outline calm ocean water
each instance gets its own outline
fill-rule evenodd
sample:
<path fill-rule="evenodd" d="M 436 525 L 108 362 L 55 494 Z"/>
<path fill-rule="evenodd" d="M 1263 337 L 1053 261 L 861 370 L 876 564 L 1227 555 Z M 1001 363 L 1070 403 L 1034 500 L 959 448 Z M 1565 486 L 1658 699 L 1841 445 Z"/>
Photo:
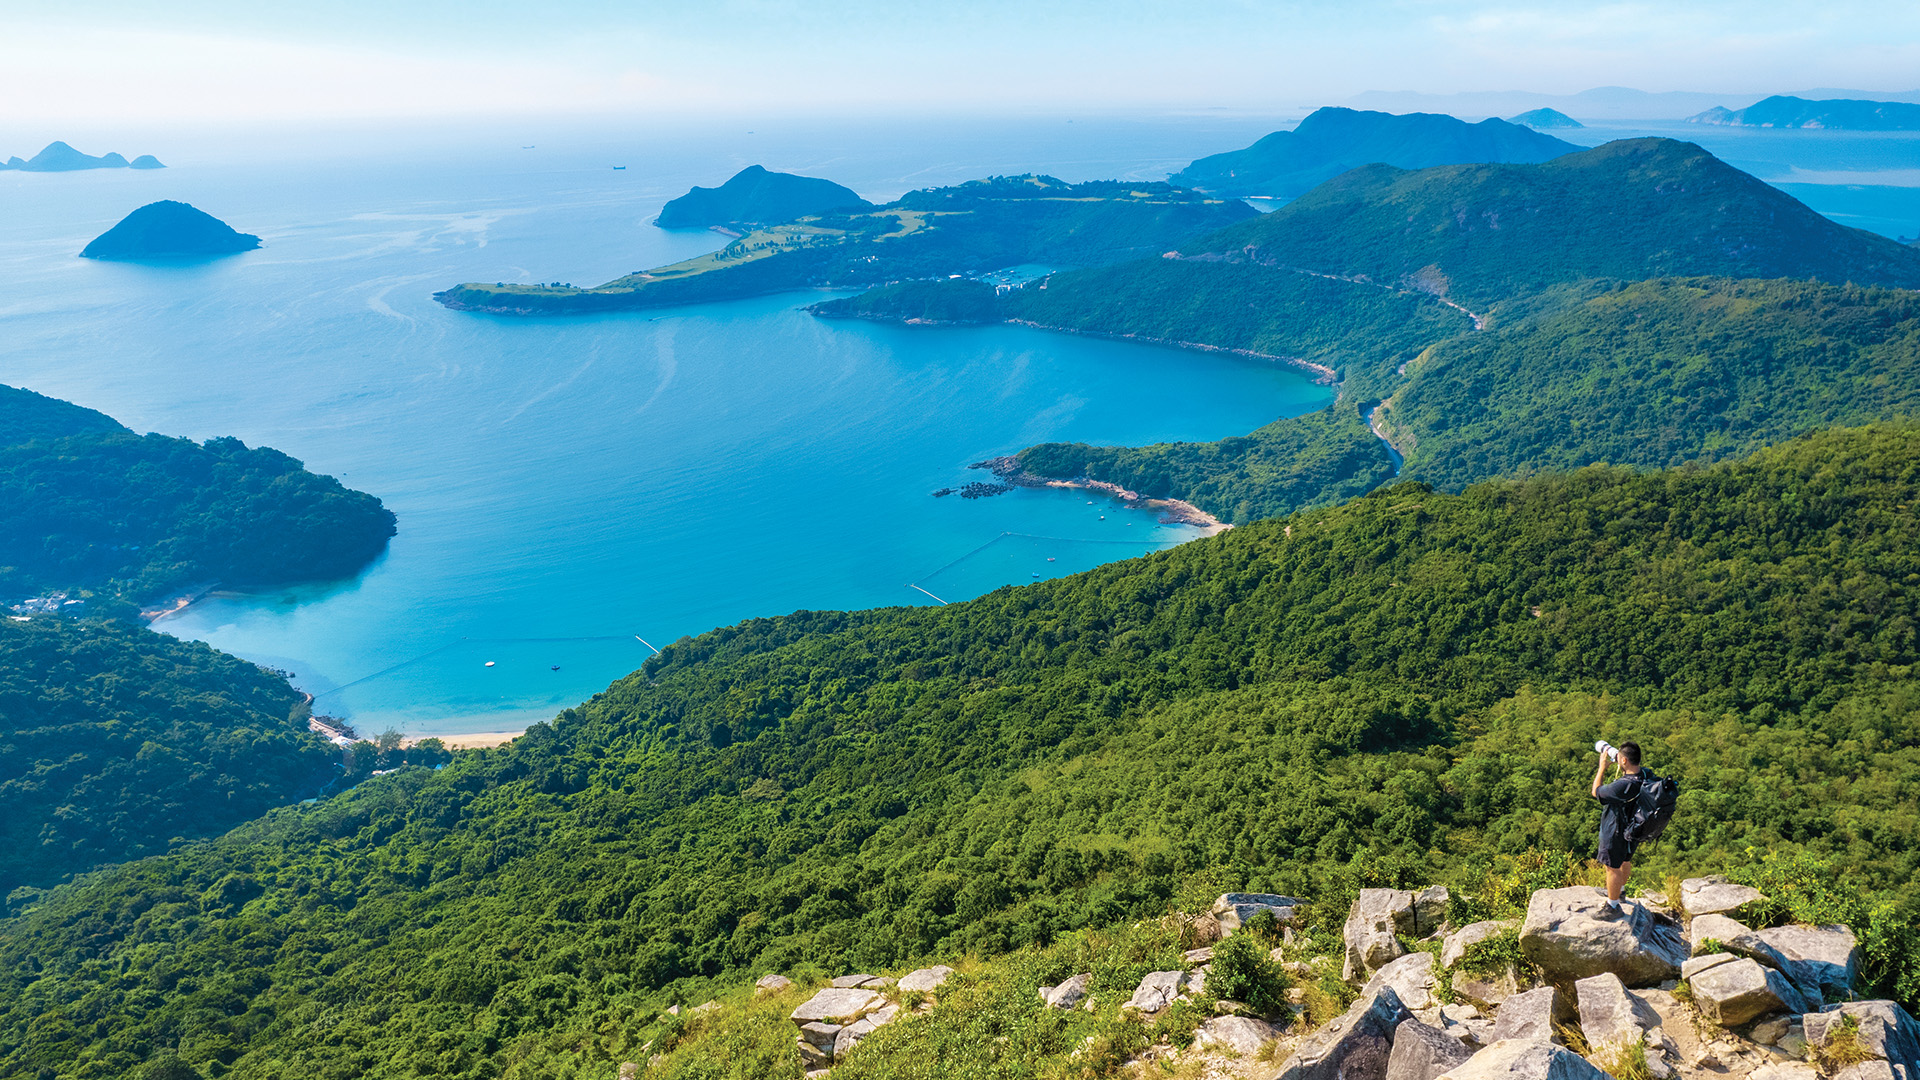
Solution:
<path fill-rule="evenodd" d="M 673 638 L 760 614 L 901 604 L 956 600 L 1180 543 L 1195 534 L 1101 500 L 1059 491 L 1022 491 L 972 502 L 928 493 L 983 477 L 965 464 L 1051 438 L 1120 443 L 1217 438 L 1322 405 L 1330 392 L 1293 373 L 1248 361 L 1007 328 L 928 330 L 815 320 L 798 309 L 818 296 L 802 294 L 635 314 L 560 320 L 507 320 L 445 311 L 428 294 L 461 280 L 599 281 L 718 247 L 715 233 L 667 233 L 648 224 L 666 199 L 754 163 L 833 178 L 872 198 L 1001 172 L 1149 179 L 1284 125 L 1270 117 L 800 125 L 617 132 L 580 127 L 412 132 L 334 130 L 272 140 L 201 134 L 73 137 L 81 149 L 158 153 L 167 171 L 0 175 L 0 379 L 106 411 L 136 429 L 271 445 L 388 502 L 401 526 L 388 555 L 355 582 L 203 603 L 160 627 L 293 672 L 326 712 L 417 734 L 513 729 L 588 697 Z M 1852 224 L 1896 233 L 1920 218 L 1913 142 L 1687 130 L 1663 132 L 1696 139 Z M 265 240 L 264 250 L 212 263 L 169 267 L 96 264 L 73 253 L 136 205 L 182 198 Z"/>

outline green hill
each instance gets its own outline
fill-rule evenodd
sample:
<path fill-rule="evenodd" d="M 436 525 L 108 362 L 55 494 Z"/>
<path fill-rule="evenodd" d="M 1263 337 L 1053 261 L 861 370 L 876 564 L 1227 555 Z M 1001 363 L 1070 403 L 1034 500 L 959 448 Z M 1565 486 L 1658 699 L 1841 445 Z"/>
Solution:
<path fill-rule="evenodd" d="M 1920 253 L 1881 236 L 1834 223 L 1787 195 L 1688 143 L 1651 138 L 1617 141 L 1538 165 L 1464 165 L 1412 171 L 1372 165 L 1340 176 L 1273 213 L 1187 244 L 1187 255 L 1248 260 L 1429 291 L 1479 311 L 1510 297 L 1585 278 L 1642 279 L 1661 276 L 1812 277 L 1836 283 L 1920 286 Z"/>
<path fill-rule="evenodd" d="M 1509 123 L 1541 130 L 1556 129 L 1577 129 L 1586 126 L 1566 114 L 1551 108 L 1543 107 L 1527 111 L 1507 119 Z"/>
<path fill-rule="evenodd" d="M 303 716 L 293 715 L 303 697 L 280 676 L 213 649 L 134 626 L 102 620 L 79 622 L 51 615 L 0 621 L 0 898 L 20 886 L 50 886 L 70 874 L 167 850 L 172 839 L 213 836 L 301 795 L 315 793 L 336 775 L 337 751 L 307 731 Z"/>
<path fill-rule="evenodd" d="M 219 582 L 234 588 L 258 588 L 352 576 L 380 554 L 395 531 L 395 518 L 375 497 L 343 487 L 335 479 L 307 472 L 298 461 L 269 447 L 249 448 L 236 439 L 193 440 L 132 433 L 98 412 L 6 387 L 0 395 L 0 597 L 18 598 L 43 590 L 93 590 L 103 600 L 153 601 L 170 589 Z"/>
<path fill-rule="evenodd" d="M 742 170 L 718 188 L 693 187 L 688 193 L 667 203 L 655 223 L 662 228 L 703 228 L 716 225 L 782 225 L 801 218 L 838 210 L 870 209 L 872 205 L 850 189 L 827 180 L 769 171 L 757 164 Z"/>
<path fill-rule="evenodd" d="M 313 807 L 282 809 L 219 840 L 104 872 L 47 894 L 0 927 L 0 1073 L 119 1078 L 164 1049 L 206 1076 L 604 1076 L 674 1025 L 661 1011 L 768 971 L 875 970 L 920 957 L 992 954 L 1162 912 L 1182 893 L 1265 888 L 1309 898 L 1323 927 L 1362 886 L 1476 879 L 1503 853 L 1587 851 L 1596 819 L 1587 791 L 1593 739 L 1635 737 L 1685 791 L 1672 828 L 1636 867 L 1646 881 L 1774 848 L 1825 857 L 1873 916 L 1867 989 L 1912 996 L 1920 981 L 1913 931 L 1920 849 L 1917 620 L 1920 616 L 1920 429 L 1894 426 L 1826 432 L 1723 466 L 1652 473 L 1597 468 L 1440 494 L 1415 483 L 1089 572 L 942 608 L 794 613 L 677 642 L 636 674 L 507 747 L 375 780 Z"/>
<path fill-rule="evenodd" d="M 1824 129 L 1866 131 L 1895 131 L 1920 130 L 1920 104 L 1846 99 L 1809 100 L 1787 95 L 1774 95 L 1739 111 L 1717 107 L 1687 118 L 1690 123 L 1746 127 Z"/>
<path fill-rule="evenodd" d="M 88 244 L 80 254 L 84 258 L 130 260 L 228 255 L 261 247 L 259 237 L 238 232 L 223 222 L 188 204 L 164 199 L 140 207 Z"/>
<path fill-rule="evenodd" d="M 749 232 L 719 252 L 618 279 L 587 290 L 570 286 L 466 283 L 434 295 L 449 308 L 507 314 L 559 314 L 676 305 L 819 287 L 869 287 L 891 281 L 981 273 L 1027 263 L 1061 266 L 1093 266 L 1161 253 L 1187 240 L 1257 214 L 1243 203 L 1222 201 L 1160 183 L 1136 184 L 1108 181 L 1071 185 L 1049 177 L 1003 177 L 911 193 L 892 203 L 868 211 L 824 214 Z"/>
<path fill-rule="evenodd" d="M 1410 169 L 1473 162 L 1542 162 L 1583 148 L 1515 123 L 1490 118 L 1474 125 L 1442 114 L 1416 113 L 1401 115 L 1326 106 L 1309 115 L 1292 131 L 1273 132 L 1246 149 L 1201 158 L 1170 178 L 1174 184 L 1241 196 L 1296 196 L 1348 170 L 1377 162 Z"/>

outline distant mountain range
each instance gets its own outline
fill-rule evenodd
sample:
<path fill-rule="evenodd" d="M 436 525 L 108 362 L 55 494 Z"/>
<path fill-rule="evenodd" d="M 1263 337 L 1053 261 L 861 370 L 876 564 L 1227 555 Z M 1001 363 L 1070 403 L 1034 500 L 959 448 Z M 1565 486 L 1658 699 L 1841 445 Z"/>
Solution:
<path fill-rule="evenodd" d="M 1522 91 L 1479 92 L 1443 95 L 1401 91 L 1370 91 L 1346 100 L 1348 106 L 1397 112 L 1428 111 L 1472 117 L 1503 116 L 1546 106 L 1584 120 L 1631 120 L 1684 119 L 1710 107 L 1757 101 L 1764 96 L 1697 92 L 1673 92 L 1653 93 L 1625 87 L 1600 87 L 1573 94 L 1551 94 Z M 1800 97 L 1812 99 L 1841 98 L 1920 102 L 1920 89 L 1901 91 L 1871 91 L 1855 89 L 1813 88 L 1791 92 Z"/>
<path fill-rule="evenodd" d="M 0 170 L 14 170 L 34 172 L 57 172 L 112 168 L 153 169 L 165 168 L 164 164 L 152 155 L 141 155 L 130 162 L 120 154 L 112 152 L 96 157 L 82 153 L 63 141 L 54 141 L 31 159 L 24 160 L 15 156 L 0 164 Z"/>
<path fill-rule="evenodd" d="M 1176 184 L 1229 195 L 1292 197 L 1357 166 L 1380 163 L 1407 169 L 1476 162 L 1540 163 L 1585 148 L 1497 118 L 1470 124 L 1451 116 L 1427 113 L 1402 115 L 1329 107 L 1316 110 L 1291 131 L 1273 132 L 1246 149 L 1203 157 L 1169 178 Z"/>
<path fill-rule="evenodd" d="M 1848 99 L 1811 100 L 1787 95 L 1775 95 L 1739 111 L 1717 106 L 1687 118 L 1692 123 L 1745 127 L 1871 131 L 1893 131 L 1920 130 L 1920 104 L 1913 103 Z"/>
<path fill-rule="evenodd" d="M 665 205 L 655 223 L 662 228 L 701 228 L 731 225 L 779 225 L 834 210 L 868 210 L 873 205 L 850 189 L 828 180 L 770 171 L 757 164 L 745 168 L 718 188 L 696 187 Z"/>

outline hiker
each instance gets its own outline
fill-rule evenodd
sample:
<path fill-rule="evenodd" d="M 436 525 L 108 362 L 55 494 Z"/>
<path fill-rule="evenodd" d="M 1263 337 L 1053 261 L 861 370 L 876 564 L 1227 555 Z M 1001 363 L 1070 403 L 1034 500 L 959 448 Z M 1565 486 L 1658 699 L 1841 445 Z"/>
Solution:
<path fill-rule="evenodd" d="M 1611 914 L 1622 914 L 1622 899 L 1631 871 L 1636 842 L 1628 838 L 1629 827 L 1633 824 L 1642 787 L 1640 746 L 1628 740 L 1615 749 L 1603 742 L 1596 747 L 1601 755 L 1591 786 L 1591 794 L 1604 806 L 1598 833 L 1597 859 L 1606 869 L 1607 908 Z M 1603 785 L 1609 761 L 1616 765 L 1621 775 L 1611 783 Z"/>

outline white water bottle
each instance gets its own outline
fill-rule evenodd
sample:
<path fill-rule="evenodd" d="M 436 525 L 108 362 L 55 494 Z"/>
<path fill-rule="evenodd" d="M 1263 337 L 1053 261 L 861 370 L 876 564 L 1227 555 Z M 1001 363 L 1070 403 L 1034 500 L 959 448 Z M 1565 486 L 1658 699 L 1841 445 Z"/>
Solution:
<path fill-rule="evenodd" d="M 1611 760 L 1617 760 L 1618 756 L 1618 752 L 1616 748 L 1604 740 L 1600 740 L 1595 743 L 1595 748 L 1596 752 Z"/>

